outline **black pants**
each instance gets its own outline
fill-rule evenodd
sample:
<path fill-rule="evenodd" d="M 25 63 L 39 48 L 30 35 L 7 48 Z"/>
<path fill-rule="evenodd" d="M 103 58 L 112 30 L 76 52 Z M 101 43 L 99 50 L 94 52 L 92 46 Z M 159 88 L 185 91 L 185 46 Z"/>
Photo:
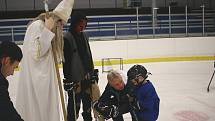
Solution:
<path fill-rule="evenodd" d="M 83 107 L 83 112 L 82 114 L 84 121 L 92 121 L 91 110 L 91 99 L 90 94 L 89 94 L 84 91 L 79 92 L 81 93 L 75 94 L 76 112 L 77 119 L 78 117 L 78 116 L 80 108 L 81 101 L 82 101 Z M 68 100 L 68 108 L 67 106 L 68 113 L 68 117 L 67 115 L 68 121 L 75 121 L 74 108 L 73 96 L 72 92 L 68 92 L 69 97 Z"/>

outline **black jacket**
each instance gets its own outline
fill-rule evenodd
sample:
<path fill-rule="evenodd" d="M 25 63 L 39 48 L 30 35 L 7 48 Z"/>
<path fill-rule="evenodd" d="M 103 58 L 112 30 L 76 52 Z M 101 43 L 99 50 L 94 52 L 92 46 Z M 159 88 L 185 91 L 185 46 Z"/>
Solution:
<path fill-rule="evenodd" d="M 129 102 L 128 99 L 127 95 L 125 94 L 127 94 L 127 90 L 123 89 L 122 91 L 118 91 L 114 89 L 114 88 L 109 85 L 107 85 L 104 92 L 103 93 L 99 100 L 99 101 L 104 103 L 108 106 L 110 105 L 114 105 L 118 107 L 121 105 Z"/>
<path fill-rule="evenodd" d="M 89 44 L 88 39 L 85 34 L 86 33 L 75 34 L 71 32 L 67 32 L 64 36 L 64 55 L 65 61 L 63 64 L 63 68 L 64 78 L 65 78 L 74 82 L 78 82 L 84 80 L 87 73 L 89 73 L 93 71 L 94 70 L 94 66 L 91 52 Z"/>
<path fill-rule="evenodd" d="M 13 104 L 9 96 L 8 88 L 9 84 L 7 79 L 0 73 L 0 121 L 24 121 L 21 117 L 17 112 L 13 105 Z"/>
<path fill-rule="evenodd" d="M 112 114 L 114 111 L 113 106 L 118 108 L 116 109 L 118 110 L 114 110 L 118 112 L 118 116 L 129 112 L 131 113 L 131 109 L 129 104 L 129 100 L 127 96 L 128 93 L 127 92 L 126 88 L 121 91 L 118 91 L 114 89 L 114 88 L 109 85 L 107 85 L 104 92 L 102 94 L 98 101 L 94 104 L 94 108 L 102 115 L 107 119 L 112 118 L 113 115 Z M 116 118 L 115 116 L 114 118 Z"/>

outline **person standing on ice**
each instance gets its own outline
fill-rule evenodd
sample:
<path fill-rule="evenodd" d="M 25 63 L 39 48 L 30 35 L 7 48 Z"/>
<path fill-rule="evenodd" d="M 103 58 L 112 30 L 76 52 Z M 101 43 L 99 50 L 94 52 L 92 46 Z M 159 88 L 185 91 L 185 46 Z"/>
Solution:
<path fill-rule="evenodd" d="M 8 80 L 6 78 L 11 75 L 13 75 L 14 71 L 18 66 L 18 65 L 22 58 L 23 57 L 21 49 L 14 43 L 5 41 L 0 44 L 0 121 L 23 121 L 23 120 L 14 107 L 12 102 L 10 98 L 8 90 L 9 84 Z"/>
<path fill-rule="evenodd" d="M 152 74 L 148 72 L 144 66 L 140 65 L 134 65 L 128 70 L 127 74 L 129 87 L 130 96 L 134 97 L 132 98 L 131 98 L 130 102 L 132 105 L 134 110 L 137 115 L 138 121 L 155 121 L 158 119 L 159 113 L 159 108 L 160 100 L 158 95 L 152 83 L 147 79 L 149 74 Z"/>
<path fill-rule="evenodd" d="M 65 62 L 63 62 L 63 66 L 64 82 L 64 87 L 65 89 L 68 93 L 68 104 L 67 108 L 68 112 L 68 121 L 75 121 L 78 117 L 79 112 L 82 101 L 83 108 L 83 111 L 82 116 L 84 121 L 92 121 L 91 109 L 91 105 L 93 101 L 98 99 L 100 95 L 100 91 L 98 85 L 98 69 L 94 69 L 94 65 L 88 37 L 84 31 L 86 28 L 88 20 L 86 15 L 84 13 L 80 12 L 72 12 L 71 17 L 69 31 L 65 33 L 64 38 L 64 54 Z M 102 117 L 99 117 L 97 111 L 93 110 L 95 119 L 97 117 L 99 121 L 103 121 Z"/>
<path fill-rule="evenodd" d="M 23 59 L 21 62 L 21 67 L 18 86 L 17 92 L 16 103 L 16 107 L 18 111 L 22 116 L 24 120 L 29 121 L 60 121 L 60 102 L 57 84 L 57 76 L 54 58 L 52 51 L 56 52 L 57 60 L 59 62 L 63 60 L 63 25 L 67 23 L 68 18 L 69 18 L 74 4 L 74 0 L 62 0 L 59 4 L 53 11 L 49 13 L 49 17 L 47 17 L 45 13 L 41 14 L 30 23 L 27 29 L 24 40 L 23 47 Z"/>

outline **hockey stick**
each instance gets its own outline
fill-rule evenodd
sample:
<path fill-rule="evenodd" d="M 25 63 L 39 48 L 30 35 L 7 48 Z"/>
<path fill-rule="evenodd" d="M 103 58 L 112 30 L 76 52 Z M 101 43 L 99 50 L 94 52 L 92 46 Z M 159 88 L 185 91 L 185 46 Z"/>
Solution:
<path fill-rule="evenodd" d="M 132 121 L 134 120 L 135 121 L 139 121 L 138 118 L 137 114 L 136 113 L 133 105 L 135 105 L 131 103 L 134 102 L 135 98 L 134 100 L 135 97 L 132 97 L 128 94 L 126 94 L 128 98 L 129 102 L 129 110 L 132 117 Z M 135 100 L 135 102 L 136 102 L 136 101 Z M 139 105 L 138 106 L 139 108 Z"/>
<path fill-rule="evenodd" d="M 209 92 L 210 85 L 213 79 L 215 73 L 215 69 L 214 71 L 211 78 L 207 88 L 207 92 Z"/>
<path fill-rule="evenodd" d="M 207 92 L 209 92 L 210 85 L 213 79 L 215 72 L 215 60 L 214 62 L 214 71 L 211 78 L 207 88 Z"/>
<path fill-rule="evenodd" d="M 130 112 L 132 116 L 132 121 L 134 120 L 135 121 L 139 121 L 137 116 L 134 110 L 135 109 L 130 109 Z M 132 106 L 129 102 L 129 106 L 131 107 Z"/>
<path fill-rule="evenodd" d="M 94 84 L 91 84 L 91 98 L 93 103 L 98 100 L 101 95 L 100 92 L 97 82 L 95 80 Z M 97 121 L 105 121 L 103 116 L 101 115 L 93 108 L 94 117 L 96 120 Z"/>
<path fill-rule="evenodd" d="M 53 54 L 54 58 L 56 72 L 57 76 L 57 80 L 60 94 L 61 104 L 63 112 L 64 120 L 67 121 L 67 115 L 65 105 L 64 96 L 62 86 L 60 75 L 57 61 L 56 52 L 52 49 Z M 52 43 L 52 47 L 53 49 L 53 45 Z"/>
<path fill-rule="evenodd" d="M 77 120 L 76 107 L 76 100 L 75 91 L 76 90 L 72 89 L 73 101 L 73 108 L 74 106 L 73 112 L 74 110 L 73 114 L 74 112 L 74 117 L 75 121 Z"/>
<path fill-rule="evenodd" d="M 60 94 L 61 104 L 63 112 L 64 121 L 67 121 L 67 116 L 66 111 L 64 98 L 62 86 L 60 75 L 58 65 L 56 54 L 56 53 L 53 48 L 53 43 L 51 43 L 52 45 L 52 50 L 55 66 L 55 68 L 57 76 L 57 80 Z M 49 14 L 48 3 L 47 4 L 48 0 L 44 0 L 45 9 L 46 13 L 46 18 L 49 18 Z"/>

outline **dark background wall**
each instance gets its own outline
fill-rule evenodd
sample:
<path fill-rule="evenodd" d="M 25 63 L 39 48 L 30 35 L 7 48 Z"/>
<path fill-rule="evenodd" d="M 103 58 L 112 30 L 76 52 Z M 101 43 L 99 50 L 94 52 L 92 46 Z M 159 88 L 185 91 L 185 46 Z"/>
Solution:
<path fill-rule="evenodd" d="M 0 11 L 6 11 L 33 10 L 42 10 L 43 8 L 43 0 L 0 0 Z M 126 2 L 127 0 L 75 0 L 75 4 L 74 7 L 75 9 L 88 8 L 122 8 L 125 4 L 123 6 L 123 2 Z M 166 7 L 168 6 L 170 2 L 176 2 L 178 6 L 185 6 L 186 4 L 192 8 L 199 8 L 204 2 L 206 6 L 206 7 L 211 9 L 215 7 L 215 0 L 157 0 L 157 6 L 160 7 Z M 49 5 L 50 9 L 52 9 L 56 7 L 56 5 L 62 0 L 49 0 Z M 152 1 L 153 0 L 138 0 L 142 2 L 142 7 L 151 7 Z M 136 0 L 128 0 L 130 1 L 138 1 Z"/>
<path fill-rule="evenodd" d="M 79 10 L 84 11 L 89 15 L 96 15 L 117 14 L 129 14 L 135 12 L 133 9 L 129 8 L 126 7 L 130 5 L 128 1 L 132 2 L 139 1 L 141 2 L 140 5 L 141 8 L 143 13 L 150 13 L 151 11 L 150 9 L 152 5 L 152 0 L 75 0 L 74 9 L 75 10 Z M 15 18 L 34 17 L 45 10 L 44 9 L 43 0 L 0 0 L 0 19 L 7 18 Z M 215 8 L 215 0 L 156 0 L 157 4 L 158 9 L 159 7 L 158 13 L 168 12 L 168 7 L 170 3 L 175 3 L 176 7 L 175 5 L 176 10 L 184 9 L 185 6 L 188 5 L 189 9 L 194 9 L 201 10 L 200 6 L 204 3 L 206 7 L 206 9 L 214 10 Z M 50 9 L 54 9 L 61 0 L 49 0 L 49 7 Z"/>

